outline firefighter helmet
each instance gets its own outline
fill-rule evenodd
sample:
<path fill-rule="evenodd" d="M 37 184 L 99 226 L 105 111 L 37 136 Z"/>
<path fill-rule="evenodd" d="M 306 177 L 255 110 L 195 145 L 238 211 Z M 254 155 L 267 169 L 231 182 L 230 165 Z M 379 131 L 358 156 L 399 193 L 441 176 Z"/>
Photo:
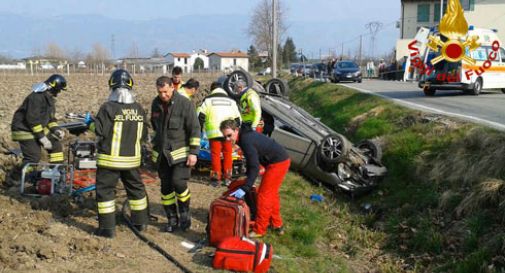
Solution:
<path fill-rule="evenodd" d="M 130 75 L 126 70 L 122 69 L 117 69 L 112 73 L 110 78 L 109 81 L 109 86 L 111 89 L 115 89 L 121 87 L 126 88 L 131 90 L 133 87 L 134 82 L 133 81 L 132 77 Z"/>
<path fill-rule="evenodd" d="M 50 76 L 44 83 L 48 85 L 50 89 L 49 90 L 57 93 L 62 90 L 66 90 L 67 86 L 67 84 L 66 79 L 62 76 L 58 74 L 54 74 Z"/>

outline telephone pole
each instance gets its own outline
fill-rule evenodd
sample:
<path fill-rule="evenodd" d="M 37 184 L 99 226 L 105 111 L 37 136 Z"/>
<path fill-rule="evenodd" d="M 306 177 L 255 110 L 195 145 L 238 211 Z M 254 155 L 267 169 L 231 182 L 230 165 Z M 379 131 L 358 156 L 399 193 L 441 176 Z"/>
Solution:
<path fill-rule="evenodd" d="M 277 47 L 278 49 L 277 40 L 277 11 L 276 0 L 272 0 L 272 27 L 273 31 L 272 36 L 272 44 L 273 42 L 272 49 L 272 77 L 277 77 Z"/>

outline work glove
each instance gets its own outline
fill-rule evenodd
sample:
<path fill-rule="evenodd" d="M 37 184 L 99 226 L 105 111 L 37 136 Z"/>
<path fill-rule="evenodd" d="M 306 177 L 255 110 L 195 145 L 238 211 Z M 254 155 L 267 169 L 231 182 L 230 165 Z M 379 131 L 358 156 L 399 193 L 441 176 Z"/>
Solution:
<path fill-rule="evenodd" d="M 92 117 L 90 112 L 86 112 L 84 119 L 85 124 L 88 126 L 95 120 Z"/>
<path fill-rule="evenodd" d="M 234 197 L 238 199 L 242 199 L 245 196 L 246 192 L 241 188 L 238 189 L 230 194 L 230 196 Z"/>
<path fill-rule="evenodd" d="M 53 134 L 54 137 L 59 140 L 63 140 L 65 136 L 65 131 L 61 130 L 62 129 L 58 129 L 54 131 Z"/>
<path fill-rule="evenodd" d="M 41 137 L 43 138 L 39 138 L 40 145 L 41 143 L 43 147 L 43 148 L 47 150 L 52 150 L 52 144 L 50 140 L 45 136 Z"/>

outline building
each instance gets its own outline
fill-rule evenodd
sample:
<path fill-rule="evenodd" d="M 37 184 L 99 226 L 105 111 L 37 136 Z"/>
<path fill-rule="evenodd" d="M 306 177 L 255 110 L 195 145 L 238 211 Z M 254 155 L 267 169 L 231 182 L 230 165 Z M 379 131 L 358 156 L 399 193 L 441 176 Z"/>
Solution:
<path fill-rule="evenodd" d="M 241 68 L 248 71 L 249 67 L 249 59 L 247 54 L 239 51 L 233 52 L 214 52 L 209 55 L 209 66 L 210 70 L 221 71 L 231 71 L 236 69 Z"/>
<path fill-rule="evenodd" d="M 189 64 L 190 62 L 190 71 L 196 70 L 197 69 L 201 71 L 205 71 L 209 69 L 209 59 L 207 50 L 200 50 L 196 51 L 192 51 L 194 52 L 190 55 Z M 194 65 L 198 63 L 203 65 L 202 67 Z M 194 71 L 197 72 L 199 71 Z"/>
<path fill-rule="evenodd" d="M 399 60 L 408 55 L 408 44 L 412 41 L 418 30 L 422 27 L 430 28 L 438 25 L 441 18 L 441 0 L 401 0 L 400 38 L 397 42 L 396 51 L 396 59 Z M 461 5 L 463 6 L 465 17 L 469 25 L 473 25 L 477 28 L 487 28 L 498 30 L 498 35 L 503 43 L 505 40 L 505 0 L 460 0 Z M 443 0 L 444 6 L 444 13 L 448 0 Z"/>
<path fill-rule="evenodd" d="M 117 59 L 116 66 L 130 71 L 135 74 L 138 73 L 150 72 L 166 74 L 169 64 L 165 58 L 151 57 L 153 58 L 140 58 L 126 57 L 128 58 Z"/>
<path fill-rule="evenodd" d="M 182 68 L 184 73 L 186 73 L 190 72 L 193 66 L 192 65 L 190 61 L 191 55 L 186 53 L 168 53 L 163 56 L 168 64 L 168 70 L 170 71 L 174 68 L 172 67 L 178 66 Z"/>

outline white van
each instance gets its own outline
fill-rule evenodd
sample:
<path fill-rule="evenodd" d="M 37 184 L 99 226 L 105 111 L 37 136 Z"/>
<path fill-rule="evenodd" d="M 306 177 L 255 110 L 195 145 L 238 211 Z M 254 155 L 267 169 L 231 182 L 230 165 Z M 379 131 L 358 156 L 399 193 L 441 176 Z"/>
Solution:
<path fill-rule="evenodd" d="M 505 51 L 504 46 L 498 37 L 496 30 L 469 27 L 468 38 L 476 35 L 479 37 L 478 42 L 481 45 L 476 49 L 470 52 L 466 48 L 466 55 L 476 60 L 475 64 L 471 65 L 464 61 L 454 62 L 443 60 L 431 67 L 430 60 L 437 57 L 441 54 L 432 51 L 427 47 L 424 57 L 424 63 L 434 69 L 429 75 L 422 75 L 419 82 L 419 87 L 422 88 L 426 96 L 433 96 L 437 90 L 461 90 L 468 94 L 475 95 L 479 95 L 482 89 L 500 89 L 505 94 Z"/>

